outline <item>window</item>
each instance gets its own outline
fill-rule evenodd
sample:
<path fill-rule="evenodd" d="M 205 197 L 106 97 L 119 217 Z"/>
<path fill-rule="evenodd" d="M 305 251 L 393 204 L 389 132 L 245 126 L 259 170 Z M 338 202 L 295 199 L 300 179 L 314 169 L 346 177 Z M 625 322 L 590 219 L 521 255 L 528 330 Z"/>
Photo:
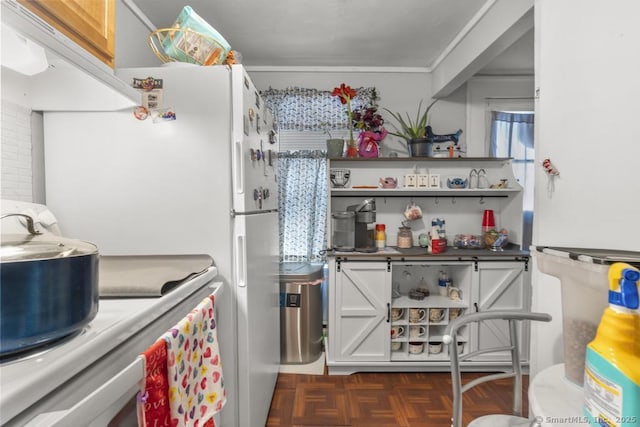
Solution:
<path fill-rule="evenodd" d="M 531 233 L 534 204 L 534 113 L 519 111 L 491 111 L 490 157 L 511 157 L 515 176 L 517 180 L 523 187 L 523 247 L 528 247 L 531 242 Z"/>
<path fill-rule="evenodd" d="M 331 132 L 331 138 L 345 138 L 348 134 L 348 118 L 346 110 L 337 97 L 331 97 L 331 91 L 301 88 L 290 88 L 281 90 L 271 89 L 261 92 L 265 103 L 272 110 L 279 130 L 280 148 L 278 167 L 280 248 L 280 261 L 287 262 L 323 261 L 326 244 L 326 215 L 328 195 L 326 169 L 326 140 L 330 137 L 325 131 Z M 375 94 L 375 88 L 356 88 L 357 95 L 352 101 L 353 108 L 367 105 Z"/>
<path fill-rule="evenodd" d="M 534 165 L 534 114 L 530 112 L 520 112 L 492 111 L 490 157 L 509 157 L 513 158 L 514 175 L 518 181 L 525 189 L 524 204 L 524 210 L 533 210 L 533 187 Z"/>

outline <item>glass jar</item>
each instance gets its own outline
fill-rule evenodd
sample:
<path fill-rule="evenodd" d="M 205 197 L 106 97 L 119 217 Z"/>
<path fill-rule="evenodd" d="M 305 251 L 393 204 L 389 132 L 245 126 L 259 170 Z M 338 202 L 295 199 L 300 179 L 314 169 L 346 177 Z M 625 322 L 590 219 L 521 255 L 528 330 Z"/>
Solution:
<path fill-rule="evenodd" d="M 407 226 L 400 226 L 397 236 L 397 248 L 410 248 L 413 246 L 411 228 Z"/>
<path fill-rule="evenodd" d="M 377 248 L 383 250 L 386 246 L 386 237 L 385 224 L 376 224 L 375 229 L 375 244 Z"/>

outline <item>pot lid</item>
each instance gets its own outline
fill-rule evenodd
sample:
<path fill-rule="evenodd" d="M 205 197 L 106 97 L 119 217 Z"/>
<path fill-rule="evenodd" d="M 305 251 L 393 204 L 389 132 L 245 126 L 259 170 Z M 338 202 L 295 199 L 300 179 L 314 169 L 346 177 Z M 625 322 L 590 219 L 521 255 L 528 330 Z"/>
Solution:
<path fill-rule="evenodd" d="M 19 261 L 40 260 L 97 254 L 97 247 L 91 243 L 78 240 L 65 238 L 59 236 L 37 235 L 39 236 L 27 235 L 18 235 L 8 234 L 2 236 L 0 248 L 0 262 Z"/>

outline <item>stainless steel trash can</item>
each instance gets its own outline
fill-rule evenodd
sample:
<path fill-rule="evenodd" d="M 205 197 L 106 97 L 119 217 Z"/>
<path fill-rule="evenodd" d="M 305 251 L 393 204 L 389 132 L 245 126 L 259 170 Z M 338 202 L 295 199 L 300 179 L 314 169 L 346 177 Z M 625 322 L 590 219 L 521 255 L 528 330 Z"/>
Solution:
<path fill-rule="evenodd" d="M 323 264 L 299 263 L 281 263 L 280 268 L 280 320 L 281 364 L 303 364 L 312 362 L 318 359 L 322 352 L 322 298 L 321 285 L 323 278 Z"/>

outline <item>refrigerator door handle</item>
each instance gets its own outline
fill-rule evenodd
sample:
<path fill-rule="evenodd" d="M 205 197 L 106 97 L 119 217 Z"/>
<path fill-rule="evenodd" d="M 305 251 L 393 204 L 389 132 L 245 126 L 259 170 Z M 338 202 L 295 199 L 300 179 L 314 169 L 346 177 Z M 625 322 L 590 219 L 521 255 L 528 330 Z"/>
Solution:
<path fill-rule="evenodd" d="M 232 209 L 230 213 L 231 217 L 241 216 L 254 215 L 268 213 L 278 212 L 278 209 L 274 209 L 256 210 L 240 212 Z"/>
<path fill-rule="evenodd" d="M 244 194 L 244 158 L 242 154 L 242 141 L 235 141 L 234 146 L 235 167 L 234 169 L 236 173 L 234 180 L 236 186 L 235 190 L 237 194 Z"/>
<path fill-rule="evenodd" d="M 241 235 L 236 235 L 236 252 L 235 256 L 236 262 L 236 275 L 237 285 L 240 287 L 246 287 L 246 259 L 245 240 L 245 236 Z"/>

